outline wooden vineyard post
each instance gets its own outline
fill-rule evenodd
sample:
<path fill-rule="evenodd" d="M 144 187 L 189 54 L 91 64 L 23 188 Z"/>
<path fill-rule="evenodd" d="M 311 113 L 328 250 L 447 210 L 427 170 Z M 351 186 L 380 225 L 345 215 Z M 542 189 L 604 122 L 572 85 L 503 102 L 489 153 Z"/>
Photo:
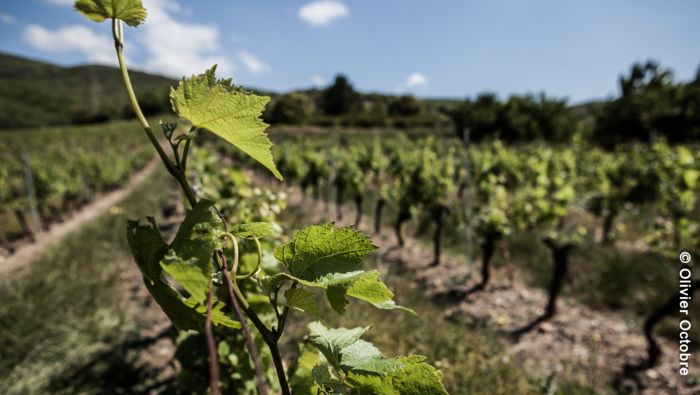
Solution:
<path fill-rule="evenodd" d="M 25 185 L 28 197 L 31 220 L 31 224 L 32 234 L 42 228 L 42 224 L 38 209 L 35 189 L 29 156 L 25 153 L 21 153 L 24 171 Z"/>
<path fill-rule="evenodd" d="M 469 149 L 470 145 L 470 131 L 468 127 L 463 129 L 463 141 L 465 149 L 465 161 L 466 175 L 465 179 L 466 187 L 466 196 L 465 200 L 466 208 L 465 212 L 466 218 L 466 238 L 467 262 L 471 265 L 473 258 L 473 251 L 472 206 L 472 191 L 471 168 Z"/>

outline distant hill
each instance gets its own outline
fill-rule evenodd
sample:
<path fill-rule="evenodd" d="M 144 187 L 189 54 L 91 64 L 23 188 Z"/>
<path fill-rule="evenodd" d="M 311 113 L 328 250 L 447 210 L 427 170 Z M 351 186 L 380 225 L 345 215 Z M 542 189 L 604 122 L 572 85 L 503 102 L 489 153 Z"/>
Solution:
<path fill-rule="evenodd" d="M 6 54 L 0 54 L 0 129 L 100 121 L 98 120 L 128 115 L 128 101 L 118 69 L 112 67 L 91 65 L 67 68 Z M 138 94 L 150 106 L 167 107 L 168 88 L 175 82 L 168 78 L 140 72 L 132 72 L 131 77 Z"/>

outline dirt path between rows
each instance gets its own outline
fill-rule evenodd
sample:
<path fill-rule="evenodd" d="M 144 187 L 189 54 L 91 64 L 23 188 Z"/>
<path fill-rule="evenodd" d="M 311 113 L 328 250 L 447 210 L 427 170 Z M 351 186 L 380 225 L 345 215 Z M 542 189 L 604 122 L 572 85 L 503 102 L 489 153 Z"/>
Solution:
<path fill-rule="evenodd" d="M 484 291 L 475 293 L 456 303 L 439 297 L 448 291 L 460 287 L 456 282 L 459 278 L 468 278 L 466 285 L 472 285 L 480 279 L 478 264 L 467 266 L 464 257 L 444 254 L 439 267 L 429 266 L 433 259 L 432 250 L 427 244 L 405 233 L 406 245 L 397 249 L 397 241 L 392 229 L 384 227 L 379 235 L 372 236 L 374 243 L 379 246 L 380 266 L 389 265 L 406 270 L 426 292 L 436 298 L 437 303 L 444 304 L 445 319 L 466 322 L 471 326 L 488 328 L 497 334 L 502 334 L 507 352 L 537 372 L 578 377 L 582 382 L 595 383 L 597 388 L 609 388 L 613 394 L 613 382 L 627 363 L 635 364 L 646 356 L 646 342 L 642 334 L 640 318 L 631 316 L 627 313 L 595 310 L 571 298 L 563 297 L 559 300 L 558 313 L 554 318 L 521 337 L 518 341 L 511 340 L 507 333 L 530 322 L 543 312 L 547 297 L 545 290 L 529 287 L 514 279 L 513 264 L 509 268 L 494 271 L 490 286 Z M 632 380 L 624 379 L 617 390 L 638 394 L 700 394 L 700 385 L 689 376 L 685 378 L 678 373 L 679 350 L 678 344 L 657 335 L 663 354 L 657 367 L 645 371 Z M 330 210 L 326 204 L 308 197 L 303 198 L 298 187 L 287 187 L 289 207 L 303 211 L 309 224 L 336 220 L 335 205 Z M 350 225 L 355 217 L 354 207 L 347 205 L 343 209 L 343 220 L 337 221 L 338 225 Z M 373 219 L 365 215 L 359 228 L 371 233 Z M 691 364 L 694 375 L 700 367 L 700 358 L 694 355 Z"/>
<path fill-rule="evenodd" d="M 154 159 L 138 172 L 132 175 L 123 188 L 104 194 L 74 213 L 71 217 L 64 221 L 52 225 L 48 231 L 37 234 L 35 243 L 27 243 L 18 247 L 12 255 L 0 258 L 0 277 L 19 275 L 30 267 L 31 262 L 41 257 L 47 248 L 59 241 L 68 234 L 76 230 L 105 212 L 129 195 L 137 188 L 142 185 L 155 170 L 160 163 L 159 159 Z"/>

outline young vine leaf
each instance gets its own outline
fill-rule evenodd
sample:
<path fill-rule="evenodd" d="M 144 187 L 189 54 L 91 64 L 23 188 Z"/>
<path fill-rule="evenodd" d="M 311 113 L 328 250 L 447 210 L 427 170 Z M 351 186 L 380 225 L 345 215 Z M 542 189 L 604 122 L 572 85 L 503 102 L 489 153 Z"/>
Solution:
<path fill-rule="evenodd" d="M 344 273 L 356 271 L 362 269 L 362 260 L 377 248 L 372 242 L 370 237 L 348 226 L 337 228 L 332 222 L 321 225 L 313 225 L 297 231 L 292 239 L 282 246 L 276 248 L 274 253 L 275 257 L 286 265 L 291 275 L 304 280 L 313 281 L 333 273 Z"/>
<path fill-rule="evenodd" d="M 177 115 L 189 121 L 195 127 L 208 130 L 232 144 L 259 162 L 272 172 L 278 179 L 282 180 L 282 176 L 277 169 L 272 156 L 271 150 L 272 144 L 264 130 L 269 126 L 259 118 L 271 98 L 253 94 L 233 85 L 230 79 L 217 79 L 215 74 L 216 65 L 202 74 L 194 75 L 189 78 L 183 78 L 177 88 L 171 88 L 170 99 L 172 107 Z"/>
<path fill-rule="evenodd" d="M 141 0 L 77 0 L 74 5 L 75 9 L 84 15 L 89 19 L 96 22 L 101 22 L 107 19 L 118 19 L 123 21 L 130 26 L 135 27 L 141 24 L 145 21 L 147 14 L 146 10 L 143 6 Z"/>
<path fill-rule="evenodd" d="M 277 248 L 274 254 L 277 259 L 285 264 L 290 273 L 278 273 L 264 280 L 264 284 L 267 289 L 274 289 L 290 279 L 308 288 L 324 290 L 331 306 L 339 313 L 344 312 L 347 303 L 346 296 L 365 301 L 381 309 L 402 309 L 414 314 L 413 310 L 397 305 L 393 299 L 394 295 L 378 277 L 380 273 L 376 270 L 366 271 L 362 268 L 362 260 L 377 248 L 368 236 L 350 227 L 336 228 L 332 222 L 324 225 L 313 225 L 296 232 L 294 238 L 284 245 Z M 303 309 L 300 306 L 291 306 Z"/>
<path fill-rule="evenodd" d="M 218 240 L 220 220 L 211 210 L 212 202 L 204 200 L 197 203 L 188 214 L 178 230 L 175 238 L 170 245 L 166 244 L 153 219 L 148 217 L 148 224 L 141 224 L 137 221 L 129 221 L 127 229 L 127 241 L 149 291 L 175 326 L 180 330 L 191 330 L 202 331 L 206 314 L 206 298 L 213 267 L 212 257 L 215 250 L 221 246 Z M 213 303 L 212 322 L 217 325 L 239 328 L 240 324 L 227 316 L 222 310 L 224 303 L 215 298 Z M 166 274 L 186 291 L 188 296 L 183 295 L 166 280 Z"/>
<path fill-rule="evenodd" d="M 237 237 L 242 238 L 255 237 L 261 239 L 274 233 L 273 226 L 271 223 L 261 222 L 252 222 L 254 223 L 240 224 L 235 224 L 231 226 L 230 233 Z"/>
<path fill-rule="evenodd" d="M 343 328 L 328 329 L 320 322 L 316 321 L 309 324 L 311 344 L 315 346 L 324 356 L 329 364 L 336 369 L 341 369 L 341 362 L 343 358 L 344 351 L 353 344 L 358 341 L 361 337 L 370 327 L 349 329 Z"/>
<path fill-rule="evenodd" d="M 377 395 L 449 395 L 442 383 L 443 377 L 441 372 L 425 362 L 426 358 L 418 355 L 411 355 L 407 357 L 396 357 L 396 362 L 402 367 L 383 375 L 359 373 L 352 371 L 348 372 L 346 384 L 356 390 L 358 394 Z"/>
<path fill-rule="evenodd" d="M 286 300 L 286 304 L 291 307 L 304 312 L 313 316 L 320 317 L 321 311 L 316 299 L 316 294 L 308 290 L 301 288 L 290 288 L 285 291 L 284 296 Z"/>
<path fill-rule="evenodd" d="M 329 329 L 319 322 L 309 323 L 310 343 L 320 351 L 326 362 L 318 360 L 312 371 L 312 376 L 316 384 L 321 387 L 340 388 L 344 386 L 351 388 L 353 393 L 382 395 L 386 394 L 399 395 L 447 394 L 442 382 L 442 374 L 437 370 L 425 362 L 425 358 L 417 355 L 387 358 L 371 343 L 361 338 L 369 328 L 343 328 Z M 333 378 L 329 368 L 333 369 L 336 377 L 348 377 L 345 382 Z"/>

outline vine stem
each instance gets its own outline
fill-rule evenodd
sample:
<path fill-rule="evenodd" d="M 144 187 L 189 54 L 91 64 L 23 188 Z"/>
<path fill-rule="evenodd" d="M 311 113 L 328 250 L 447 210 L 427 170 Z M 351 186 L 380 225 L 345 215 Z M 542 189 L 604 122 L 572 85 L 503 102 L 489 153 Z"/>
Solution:
<path fill-rule="evenodd" d="M 249 329 L 244 315 L 238 302 L 238 298 L 242 298 L 242 295 L 235 284 L 232 280 L 228 267 L 225 255 L 222 252 L 219 256 L 221 260 L 224 275 L 230 300 L 235 313 L 240 322 L 246 341 L 246 345 L 255 366 L 256 378 L 259 390 L 261 395 L 266 395 L 268 394 L 263 371 L 254 341 Z M 246 310 L 246 315 L 251 316 L 248 312 L 249 306 Z M 263 336 L 265 336 L 258 326 L 256 326 Z M 234 295 L 234 290 L 236 291 L 236 295 Z"/>
<path fill-rule="evenodd" d="M 177 179 L 186 195 L 191 206 L 194 207 L 197 201 L 195 193 L 187 181 L 185 173 L 185 168 L 181 167 L 179 163 L 173 164 L 161 146 L 154 134 L 148 122 L 144 116 L 137 99 L 131 82 L 123 53 L 123 33 L 121 21 L 112 18 L 112 30 L 119 66 L 130 103 L 137 118 L 151 143 L 156 150 L 161 160 L 170 174 Z M 211 325 L 212 317 L 212 306 L 213 288 L 210 281 L 210 288 L 207 303 L 207 311 L 205 321 L 205 332 L 210 362 L 210 387 L 212 395 L 219 395 L 219 390 L 220 376 L 217 351 Z M 189 149 L 189 144 L 185 146 Z M 187 151 L 183 152 L 186 156 Z M 186 163 L 183 159 L 183 164 Z"/>
<path fill-rule="evenodd" d="M 261 363 L 251 334 L 238 302 L 240 301 L 243 306 L 243 310 L 257 328 L 270 350 L 283 395 L 291 395 L 277 341 L 280 335 L 275 335 L 267 328 L 247 302 L 235 283 L 231 278 L 224 253 L 220 250 L 216 254 L 222 261 L 224 274 L 231 303 L 243 329 L 244 335 L 255 366 L 259 390 L 261 395 L 267 395 L 267 387 L 265 382 Z M 173 164 L 159 143 L 141 109 L 132 86 L 123 52 L 123 33 L 121 21 L 112 19 L 112 30 L 119 66 L 130 103 L 138 120 L 167 170 L 179 183 L 192 207 L 197 203 L 196 195 L 186 177 L 185 169 L 190 142 L 189 138 L 186 142 L 181 163 Z M 218 392 L 218 383 L 211 383 L 212 395 L 215 387 Z M 219 211 L 219 216 L 221 217 L 228 233 L 228 225 Z M 209 319 L 211 319 L 210 312 L 208 312 Z M 213 337 L 209 340 L 213 341 Z"/>
<path fill-rule="evenodd" d="M 211 395 L 219 395 L 220 372 L 219 367 L 217 350 L 212 329 L 212 310 L 213 288 L 212 280 L 210 278 L 207 302 L 207 312 L 205 322 L 205 334 L 207 342 L 207 346 L 209 355 L 209 361 L 210 385 Z"/>
<path fill-rule="evenodd" d="M 138 121 L 146 133 L 148 138 L 156 150 L 161 160 L 170 174 L 177 179 L 186 195 L 190 204 L 193 206 L 196 202 L 196 196 L 193 190 L 187 181 L 184 170 L 179 167 L 171 161 L 159 143 L 141 109 L 135 94 L 130 78 L 123 53 L 123 33 L 121 21 L 114 19 L 112 21 L 112 29 L 119 66 L 130 103 Z"/>
<path fill-rule="evenodd" d="M 240 307 L 237 300 L 240 300 L 244 311 L 261 335 L 271 354 L 280 386 L 283 395 L 291 395 L 280 351 L 277 343 L 279 336 L 272 332 L 260 319 L 252 308 L 247 302 L 234 280 L 236 273 L 231 277 L 225 255 L 221 253 L 219 256 L 221 262 L 229 296 L 236 312 L 240 316 Z M 250 352 L 256 367 L 256 375 L 262 375 L 262 369 L 259 369 L 260 363 L 256 353 Z M 224 225 L 225 231 L 229 232 L 228 224 L 222 213 L 218 209 L 216 210 Z M 245 332 L 247 329 L 246 321 L 240 320 Z M 252 339 L 247 338 L 249 349 L 252 345 Z"/>

